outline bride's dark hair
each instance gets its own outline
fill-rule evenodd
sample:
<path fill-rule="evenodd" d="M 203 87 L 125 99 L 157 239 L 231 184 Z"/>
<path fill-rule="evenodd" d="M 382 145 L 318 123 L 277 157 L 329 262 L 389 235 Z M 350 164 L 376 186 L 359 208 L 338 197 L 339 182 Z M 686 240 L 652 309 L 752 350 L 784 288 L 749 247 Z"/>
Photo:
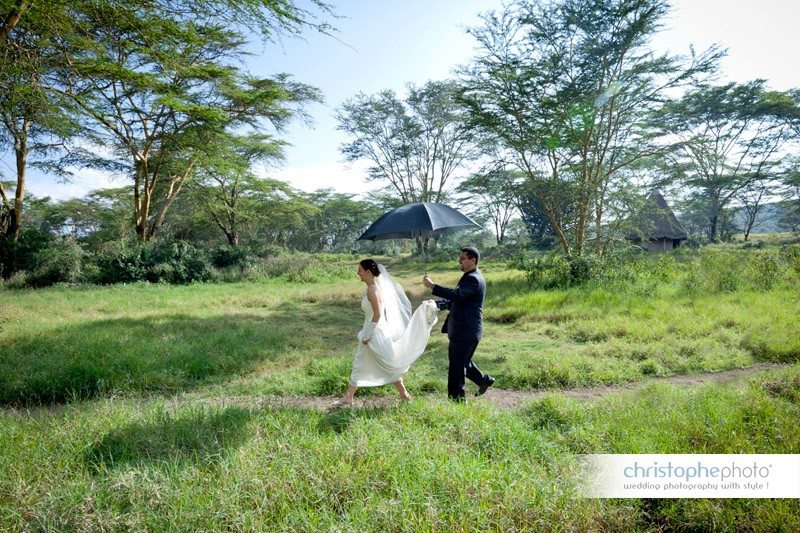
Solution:
<path fill-rule="evenodd" d="M 363 269 L 371 272 L 376 277 L 380 275 L 378 265 L 376 261 L 370 258 L 359 261 Z"/>

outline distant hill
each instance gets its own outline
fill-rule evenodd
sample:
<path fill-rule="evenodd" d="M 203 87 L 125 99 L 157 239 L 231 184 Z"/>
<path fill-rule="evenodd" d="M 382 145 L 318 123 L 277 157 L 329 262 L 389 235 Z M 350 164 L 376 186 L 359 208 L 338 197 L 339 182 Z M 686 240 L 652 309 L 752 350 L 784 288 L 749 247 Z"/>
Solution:
<path fill-rule="evenodd" d="M 752 229 L 752 233 L 773 233 L 786 231 L 786 228 L 779 227 L 778 223 L 785 212 L 785 208 L 777 203 L 765 204 L 760 210 L 757 216 L 756 221 Z M 743 229 L 745 225 L 746 213 L 744 209 L 740 209 L 735 216 L 735 221 L 738 227 Z"/>

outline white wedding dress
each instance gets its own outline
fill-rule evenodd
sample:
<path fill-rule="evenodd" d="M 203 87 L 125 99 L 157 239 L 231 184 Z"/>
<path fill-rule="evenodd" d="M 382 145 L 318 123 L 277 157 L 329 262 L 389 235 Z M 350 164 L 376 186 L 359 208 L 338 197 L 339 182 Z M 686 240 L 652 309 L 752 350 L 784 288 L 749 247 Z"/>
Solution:
<path fill-rule="evenodd" d="M 365 315 L 364 326 L 358 335 L 359 345 L 354 358 L 350 380 L 351 384 L 360 387 L 378 386 L 398 381 L 409 368 L 423 353 L 429 339 L 431 329 L 437 321 L 438 310 L 433 300 L 424 301 L 409 318 L 410 304 L 404 294 L 400 295 L 400 310 L 393 310 L 390 300 L 395 298 L 390 289 L 378 286 L 379 302 L 383 313 L 366 346 L 361 342 L 373 319 L 373 311 L 366 292 L 360 304 Z M 378 278 L 389 278 L 385 284 L 394 283 L 389 276 L 382 275 Z"/>

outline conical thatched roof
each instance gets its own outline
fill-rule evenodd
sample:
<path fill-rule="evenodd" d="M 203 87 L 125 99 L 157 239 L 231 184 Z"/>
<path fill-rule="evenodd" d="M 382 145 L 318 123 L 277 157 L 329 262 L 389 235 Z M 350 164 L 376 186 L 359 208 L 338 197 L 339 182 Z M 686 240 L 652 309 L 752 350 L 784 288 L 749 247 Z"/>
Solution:
<path fill-rule="evenodd" d="M 628 235 L 628 239 L 634 240 L 639 239 L 645 240 L 650 239 L 656 240 L 663 239 L 679 240 L 688 238 L 688 234 L 677 219 L 659 190 L 653 190 L 649 195 L 641 211 L 636 218 L 638 229 Z"/>

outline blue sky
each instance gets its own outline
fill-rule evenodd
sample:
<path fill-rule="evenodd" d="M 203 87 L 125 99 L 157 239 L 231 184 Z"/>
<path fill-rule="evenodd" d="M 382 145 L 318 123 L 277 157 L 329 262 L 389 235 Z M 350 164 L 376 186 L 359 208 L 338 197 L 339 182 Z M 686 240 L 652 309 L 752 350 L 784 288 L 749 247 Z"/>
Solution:
<path fill-rule="evenodd" d="M 268 170 L 269 175 L 289 182 L 295 187 L 309 191 L 323 187 L 333 187 L 340 192 L 365 193 L 370 187 L 363 181 L 365 165 L 346 166 L 337 148 L 344 140 L 333 117 L 334 108 L 360 91 L 369 94 L 390 88 L 402 94 L 406 83 L 421 84 L 428 80 L 448 78 L 454 67 L 469 60 L 475 42 L 464 32 L 464 27 L 479 24 L 478 13 L 501 8 L 500 0 L 336 0 L 335 10 L 342 18 L 332 22 L 339 30 L 334 38 L 313 34 L 267 46 L 253 45 L 254 55 L 245 62 L 254 74 L 265 75 L 288 72 L 298 81 L 316 86 L 322 91 L 326 103 L 310 106 L 307 110 L 314 120 L 313 127 L 300 123 L 293 123 L 282 136 L 290 143 L 283 166 Z M 794 37 L 793 27 L 800 18 L 800 1 L 783 0 L 673 0 L 674 11 L 654 43 L 658 48 L 686 54 L 690 44 L 701 50 L 716 42 L 730 48 L 722 67 L 726 79 L 745 81 L 759 77 L 767 79 L 772 88 L 782 90 L 800 86 L 800 39 Z M 79 171 L 80 178 L 67 185 L 33 172 L 28 189 L 39 197 L 46 194 L 57 198 L 82 195 L 96 187 L 126 185 L 127 181 L 111 182 L 97 171 Z M 0 166 L 9 174 L 10 154 L 1 154 Z"/>

